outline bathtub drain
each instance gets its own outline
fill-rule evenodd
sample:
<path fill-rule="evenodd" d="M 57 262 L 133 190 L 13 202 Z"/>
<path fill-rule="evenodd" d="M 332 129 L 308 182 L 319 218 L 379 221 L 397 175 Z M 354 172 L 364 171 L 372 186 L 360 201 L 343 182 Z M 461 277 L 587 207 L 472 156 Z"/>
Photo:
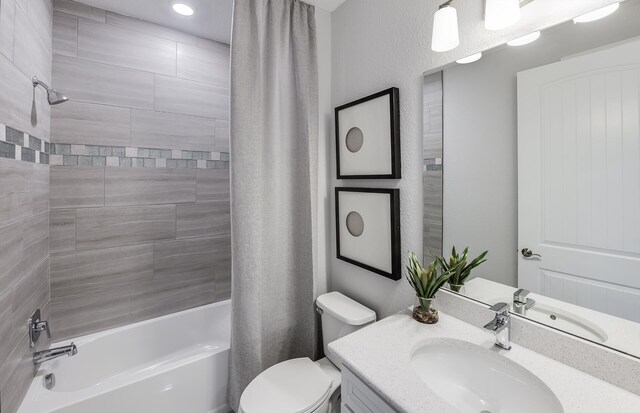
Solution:
<path fill-rule="evenodd" d="M 51 390 L 55 385 L 55 375 L 52 373 L 48 373 L 44 378 L 44 385 L 46 389 Z"/>

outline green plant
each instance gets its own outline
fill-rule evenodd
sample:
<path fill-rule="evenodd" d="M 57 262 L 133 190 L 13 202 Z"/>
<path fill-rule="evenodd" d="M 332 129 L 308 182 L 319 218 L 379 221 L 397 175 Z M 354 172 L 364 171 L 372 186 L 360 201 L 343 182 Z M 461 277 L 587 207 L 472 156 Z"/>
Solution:
<path fill-rule="evenodd" d="M 449 280 L 450 275 L 450 271 L 445 271 L 439 273 L 437 260 L 432 262 L 427 268 L 423 267 L 414 252 L 409 253 L 406 278 L 416 293 L 422 304 L 422 300 L 429 299 L 433 299 L 438 290 Z"/>
<path fill-rule="evenodd" d="M 467 247 L 463 250 L 462 254 L 458 254 L 454 245 L 448 261 L 443 257 L 438 257 L 437 260 L 441 269 L 450 272 L 449 284 L 454 288 L 460 288 L 468 277 L 473 269 L 485 262 L 488 251 L 485 251 L 467 264 L 468 260 L 468 252 L 469 248 Z"/>

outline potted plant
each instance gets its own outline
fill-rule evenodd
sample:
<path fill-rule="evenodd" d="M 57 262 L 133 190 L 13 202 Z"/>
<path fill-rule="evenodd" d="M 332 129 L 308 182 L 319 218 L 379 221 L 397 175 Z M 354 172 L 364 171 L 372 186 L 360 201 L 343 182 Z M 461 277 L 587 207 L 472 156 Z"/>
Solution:
<path fill-rule="evenodd" d="M 485 262 L 488 251 L 485 251 L 477 257 L 467 264 L 468 260 L 468 253 L 469 247 L 467 247 L 463 250 L 462 254 L 458 254 L 454 245 L 451 255 L 447 261 L 444 257 L 438 257 L 437 260 L 441 269 L 446 272 L 452 272 L 448 281 L 451 290 L 455 292 L 460 292 L 466 280 L 474 268 Z"/>
<path fill-rule="evenodd" d="M 422 266 L 414 252 L 409 253 L 406 278 L 416 293 L 417 301 L 412 314 L 414 319 L 422 323 L 433 324 L 438 322 L 438 312 L 434 305 L 434 301 L 437 291 L 448 281 L 450 274 L 449 270 L 440 272 L 438 268 L 438 261 L 433 261 L 426 269 Z"/>

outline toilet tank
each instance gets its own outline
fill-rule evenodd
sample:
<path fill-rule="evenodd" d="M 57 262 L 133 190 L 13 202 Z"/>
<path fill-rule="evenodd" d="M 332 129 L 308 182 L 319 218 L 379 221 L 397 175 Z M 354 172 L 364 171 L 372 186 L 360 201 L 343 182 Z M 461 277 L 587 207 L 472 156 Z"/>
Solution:
<path fill-rule="evenodd" d="M 328 344 L 376 321 L 376 315 L 374 311 L 350 298 L 338 292 L 330 292 L 317 297 L 316 304 L 321 314 L 322 332 L 324 353 L 336 367 L 341 368 L 341 362 L 338 357 L 329 351 Z"/>

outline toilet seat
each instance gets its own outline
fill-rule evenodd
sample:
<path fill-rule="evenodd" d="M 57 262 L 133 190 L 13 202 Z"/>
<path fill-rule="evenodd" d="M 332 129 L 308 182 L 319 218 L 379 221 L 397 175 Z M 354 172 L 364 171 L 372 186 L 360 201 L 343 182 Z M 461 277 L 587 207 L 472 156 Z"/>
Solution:
<path fill-rule="evenodd" d="M 285 361 L 277 364 L 264 371 L 249 384 L 242 394 L 240 402 L 240 411 L 244 413 L 307 413 L 312 412 L 320 406 L 330 395 L 332 391 L 332 380 L 318 365 L 308 358 L 298 358 Z"/>

